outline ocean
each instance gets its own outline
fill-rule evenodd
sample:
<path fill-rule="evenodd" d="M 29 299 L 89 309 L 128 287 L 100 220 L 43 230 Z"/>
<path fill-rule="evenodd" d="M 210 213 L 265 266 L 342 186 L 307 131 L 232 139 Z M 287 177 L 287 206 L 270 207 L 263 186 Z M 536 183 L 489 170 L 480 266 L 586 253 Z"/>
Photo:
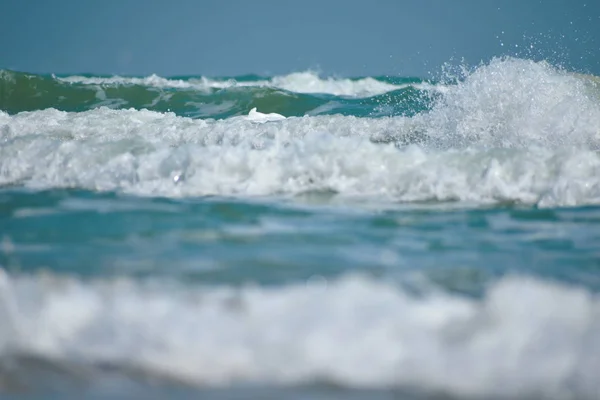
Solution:
<path fill-rule="evenodd" d="M 600 83 L 596 77 L 574 73 L 547 62 L 515 58 L 496 58 L 480 65 L 427 79 L 394 76 L 345 78 L 303 71 L 280 76 L 186 77 L 57 76 L 0 70 L 0 397 L 4 399 L 206 398 L 223 399 L 600 399 Z"/>

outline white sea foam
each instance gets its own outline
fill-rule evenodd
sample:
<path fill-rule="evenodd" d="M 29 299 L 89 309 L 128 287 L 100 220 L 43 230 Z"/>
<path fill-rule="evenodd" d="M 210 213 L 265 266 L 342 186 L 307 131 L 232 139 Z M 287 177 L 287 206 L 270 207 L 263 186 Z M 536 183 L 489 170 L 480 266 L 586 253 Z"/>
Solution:
<path fill-rule="evenodd" d="M 223 89 L 235 87 L 274 87 L 298 93 L 320 93 L 351 97 L 369 97 L 408 87 L 413 87 L 420 90 L 444 90 L 444 87 L 426 83 L 404 84 L 394 84 L 374 79 L 370 77 L 358 79 L 336 78 L 331 77 L 322 78 L 316 73 L 308 71 L 253 81 L 238 81 L 234 79 L 223 80 L 204 78 L 184 80 L 164 78 L 156 75 L 141 78 L 116 76 L 110 77 L 89 77 L 81 76 L 55 77 L 59 80 L 68 83 L 76 83 L 88 85 L 104 85 L 108 86 L 127 85 L 141 85 L 156 88 L 166 88 L 189 89 L 205 91 L 213 89 Z"/>
<path fill-rule="evenodd" d="M 86 282 L 49 276 L 10 277 L 0 270 L 0 355 L 19 354 L 67 362 L 98 363 L 136 369 L 201 386 L 250 381 L 289 384 L 323 380 L 350 387 L 405 387 L 444 392 L 459 396 L 524 398 L 530 395 L 563 398 L 595 399 L 600 391 L 597 373 L 600 369 L 600 298 L 582 289 L 523 278 L 507 278 L 491 286 L 482 299 L 471 299 L 436 291 L 422 297 L 414 297 L 392 284 L 356 276 L 349 276 L 324 284 L 320 281 L 274 288 L 247 287 L 243 288 L 185 288 L 177 284 L 157 283 L 143 284 L 130 281 Z"/>
<path fill-rule="evenodd" d="M 280 119 L 259 124 L 245 116 L 219 120 L 197 120 L 143 110 L 113 110 L 102 108 L 80 113 L 65 113 L 53 109 L 9 115 L 0 112 L 0 185 L 22 184 L 33 187 L 79 187 L 98 190 L 115 190 L 144 195 L 183 196 L 218 195 L 293 195 L 312 190 L 333 190 L 346 197 L 370 197 L 392 201 L 463 201 L 485 203 L 501 201 L 514 201 L 543 206 L 564 206 L 600 203 L 600 105 L 593 85 L 580 78 L 556 70 L 547 64 L 521 60 L 496 60 L 477 70 L 442 96 L 431 111 L 413 117 L 363 118 L 335 115 Z M 414 144 L 398 148 L 393 142 Z"/>
<path fill-rule="evenodd" d="M 422 84 L 418 84 L 412 85 L 408 84 L 396 85 L 390 83 L 379 81 L 369 77 L 357 80 L 329 78 L 323 79 L 311 72 L 302 72 L 273 78 L 271 83 L 275 86 L 289 91 L 301 93 L 326 93 L 339 96 L 360 97 L 369 97 L 411 86 L 417 87 L 421 89 L 429 88 L 429 86 Z"/>
<path fill-rule="evenodd" d="M 199 90 L 208 90 L 212 88 L 219 88 L 219 86 L 212 86 L 209 80 L 203 78 L 196 80 L 171 79 L 161 77 L 155 74 L 144 77 L 124 77 L 120 76 L 102 77 L 89 77 L 76 75 L 65 77 L 58 77 L 54 76 L 55 79 L 66 83 L 75 83 L 87 85 L 104 85 L 108 86 L 131 85 L 139 85 L 156 88 L 196 89 Z M 233 85 L 233 81 L 227 84 L 228 81 L 223 81 L 223 87 L 229 87 Z"/>
<path fill-rule="evenodd" d="M 594 80 L 557 70 L 547 63 L 517 59 L 493 60 L 489 65 L 478 68 L 466 78 L 465 82 L 454 87 L 443 95 L 432 112 L 421 116 L 428 134 L 439 138 L 453 147 L 462 144 L 481 143 L 487 146 L 508 147 L 522 147 L 537 143 L 543 146 L 560 146 L 585 145 L 598 148 L 600 141 L 600 88 Z"/>
<path fill-rule="evenodd" d="M 283 119 L 287 118 L 280 114 L 274 113 L 262 113 L 258 111 L 256 107 L 251 109 L 247 117 L 248 120 L 255 122 L 262 123 L 274 121 L 285 120 Z"/>

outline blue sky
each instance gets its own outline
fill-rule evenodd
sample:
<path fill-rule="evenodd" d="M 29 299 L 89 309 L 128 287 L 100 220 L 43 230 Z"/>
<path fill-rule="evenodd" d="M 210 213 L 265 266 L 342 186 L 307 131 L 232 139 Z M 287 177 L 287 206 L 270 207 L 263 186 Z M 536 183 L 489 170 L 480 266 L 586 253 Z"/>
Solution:
<path fill-rule="evenodd" d="M 536 59 L 545 58 L 580 71 L 600 74 L 600 0 L 410 0 L 339 0 L 257 0 L 253 1 L 213 0 L 101 0 L 3 0 L 0 28 L 0 68 L 43 73 L 87 73 L 142 75 L 154 73 L 165 76 L 182 75 L 227 76 L 247 73 L 276 74 L 313 69 L 328 75 L 376 75 L 385 74 L 423 76 L 439 72 L 442 63 L 463 58 L 469 63 L 485 62 L 494 56 L 513 54 Z"/>

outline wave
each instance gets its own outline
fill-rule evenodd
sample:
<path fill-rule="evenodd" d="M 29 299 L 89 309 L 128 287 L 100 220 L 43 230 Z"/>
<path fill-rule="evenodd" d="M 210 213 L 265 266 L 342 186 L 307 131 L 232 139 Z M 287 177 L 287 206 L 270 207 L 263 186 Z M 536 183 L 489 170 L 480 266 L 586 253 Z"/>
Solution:
<path fill-rule="evenodd" d="M 446 394 L 458 397 L 555 398 L 595 398 L 600 388 L 596 373 L 600 368 L 600 298 L 582 289 L 526 278 L 505 278 L 490 286 L 482 298 L 463 297 L 436 290 L 418 296 L 412 295 L 395 285 L 358 276 L 347 276 L 331 282 L 313 279 L 306 283 L 273 288 L 249 287 L 193 287 L 164 282 L 104 281 L 83 281 L 46 275 L 10 276 L 0 270 L 0 313 L 4 322 L 0 327 L 0 358 L 26 356 L 61 364 L 107 365 L 124 370 L 136 370 L 197 386 L 219 386 L 245 382 L 292 385 L 321 381 L 352 388 L 399 387 Z"/>
<path fill-rule="evenodd" d="M 0 71 L 0 109 L 13 114 L 20 112 L 52 108 L 74 112 L 85 111 L 104 106 L 115 109 L 137 108 L 163 112 L 171 111 L 181 116 L 196 118 L 223 118 L 246 113 L 254 107 L 291 116 L 312 115 L 324 113 L 359 113 L 363 115 L 413 114 L 422 110 L 429 95 L 444 88 L 414 79 L 397 79 L 395 83 L 378 78 L 340 79 L 329 78 L 323 79 L 310 72 L 298 73 L 273 78 L 241 77 L 220 80 L 194 77 L 166 79 L 155 75 L 143 78 L 129 77 L 118 77 L 73 76 L 63 77 L 34 75 L 8 71 Z"/>
<path fill-rule="evenodd" d="M 409 87 L 426 90 L 431 89 L 443 89 L 417 79 L 405 79 L 406 83 L 393 83 L 384 77 L 378 78 L 369 77 L 357 78 L 335 78 L 331 77 L 323 78 L 311 71 L 307 71 L 269 78 L 247 77 L 220 79 L 212 79 L 204 77 L 197 78 L 169 79 L 153 75 L 142 78 L 116 76 L 112 77 L 94 77 L 80 76 L 56 77 L 59 81 L 89 85 L 111 85 L 116 86 L 139 85 L 158 88 L 192 88 L 198 90 L 223 89 L 235 87 L 271 87 L 297 93 L 313 93 L 328 94 L 336 96 L 359 97 L 371 97 Z"/>
<path fill-rule="evenodd" d="M 371 118 L 337 115 L 293 117 L 262 123 L 243 115 L 222 120 L 182 118 L 172 113 L 160 113 L 147 110 L 112 110 L 105 107 L 78 113 L 69 113 L 50 109 L 14 115 L 0 112 L 0 185 L 24 185 L 37 188 L 70 187 L 172 197 L 214 195 L 295 195 L 314 190 L 332 191 L 343 197 L 371 197 L 395 202 L 460 201 L 481 203 L 516 202 L 544 207 L 600 204 L 600 106 L 597 89 L 590 81 L 558 71 L 546 63 L 509 59 L 495 61 L 476 70 L 461 83 L 448 89 L 427 111 L 410 117 Z"/>
<path fill-rule="evenodd" d="M 377 120 L 348 117 L 310 117 L 259 124 L 245 119 L 213 122 L 186 120 L 171 115 L 134 111 L 115 111 L 103 109 L 85 113 L 69 114 L 51 110 L 9 118 L 3 129 L 4 144 L 0 150 L 0 185 L 23 184 L 35 188 L 71 187 L 173 197 L 213 195 L 233 195 L 254 196 L 288 194 L 293 195 L 309 191 L 333 191 L 345 197 L 365 196 L 404 202 L 426 201 L 519 202 L 544 206 L 598 204 L 600 200 L 600 156 L 593 149 L 534 147 L 508 150 L 501 148 L 431 150 L 417 146 L 398 148 L 395 143 L 378 143 L 379 140 L 398 140 L 398 131 L 405 130 L 411 135 L 410 120 Z M 412 140 L 401 135 L 402 140 Z"/>

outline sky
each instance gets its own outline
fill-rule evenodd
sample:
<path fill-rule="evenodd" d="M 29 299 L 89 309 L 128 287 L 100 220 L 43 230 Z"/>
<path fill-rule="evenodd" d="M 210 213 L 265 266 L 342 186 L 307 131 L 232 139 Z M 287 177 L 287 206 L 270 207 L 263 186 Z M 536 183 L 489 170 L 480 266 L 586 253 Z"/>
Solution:
<path fill-rule="evenodd" d="M 428 77 L 439 72 L 444 63 L 456 65 L 462 61 L 472 65 L 488 61 L 494 56 L 512 55 L 535 59 L 545 59 L 573 70 L 600 75 L 600 0 L 594 0 L 223 0 L 57 0 L 3 0 L 0 17 L 0 68 L 30 72 L 63 74 L 76 73 L 177 76 L 182 75 L 231 76 L 252 73 L 263 75 L 283 74 L 296 71 L 314 70 L 324 75 L 348 76 L 393 75 Z"/>

